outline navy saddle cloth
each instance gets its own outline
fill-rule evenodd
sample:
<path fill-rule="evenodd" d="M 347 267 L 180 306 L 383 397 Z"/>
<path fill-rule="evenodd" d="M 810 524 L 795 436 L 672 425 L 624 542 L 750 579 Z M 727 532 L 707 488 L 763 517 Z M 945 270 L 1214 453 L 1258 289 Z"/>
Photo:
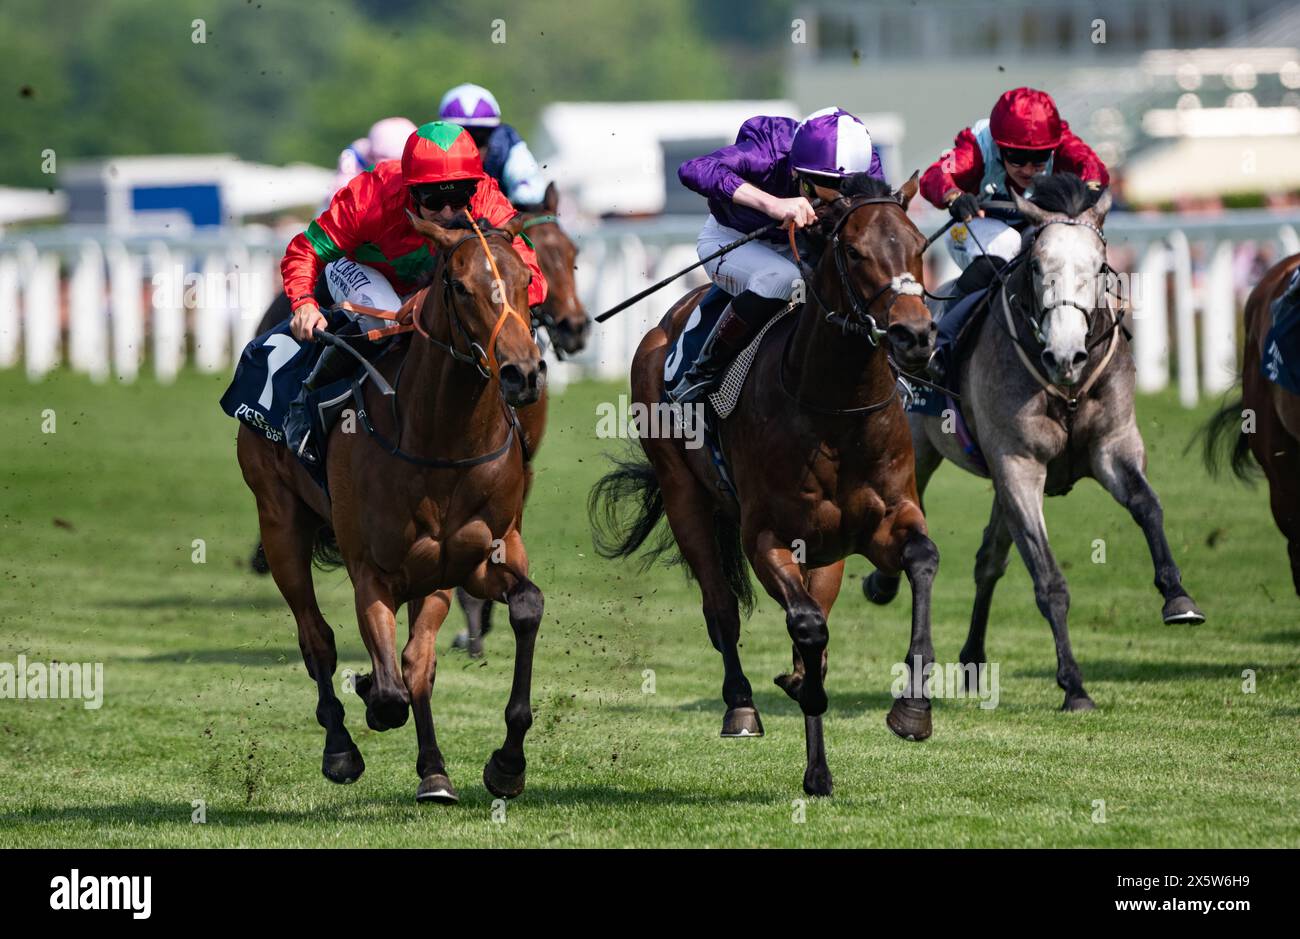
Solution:
<path fill-rule="evenodd" d="M 1285 297 L 1274 302 L 1271 308 L 1273 323 L 1265 339 L 1261 368 L 1266 378 L 1294 394 L 1300 395 L 1300 298 L 1289 299 Z"/>
<path fill-rule="evenodd" d="M 690 315 L 682 332 L 665 360 L 664 370 L 665 386 L 671 385 L 676 378 L 687 370 L 697 359 L 705 341 L 731 299 L 730 295 L 715 284 L 704 295 Z"/>
<path fill-rule="evenodd" d="M 296 397 L 326 346 L 318 342 L 300 342 L 292 336 L 287 319 L 248 343 L 241 355 L 233 379 L 220 401 L 225 414 L 244 423 L 273 442 L 285 443 L 283 425 L 290 404 Z M 304 463 L 315 480 L 324 488 L 324 444 L 340 413 L 350 400 L 354 379 L 361 366 L 357 363 L 356 369 L 347 376 L 308 394 L 308 405 L 312 418 L 312 436 L 320 445 L 322 460 L 316 468 Z M 348 314 L 341 310 L 325 310 L 330 332 L 335 332 L 349 320 Z"/>

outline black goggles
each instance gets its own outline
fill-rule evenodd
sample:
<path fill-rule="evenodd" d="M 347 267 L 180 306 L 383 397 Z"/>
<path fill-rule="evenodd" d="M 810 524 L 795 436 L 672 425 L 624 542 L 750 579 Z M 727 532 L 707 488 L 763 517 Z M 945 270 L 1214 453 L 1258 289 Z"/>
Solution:
<path fill-rule="evenodd" d="M 477 182 L 472 180 L 467 182 L 421 184 L 410 187 L 412 198 L 423 208 L 436 212 L 448 206 L 457 209 L 465 208 L 476 194 Z"/>
<path fill-rule="evenodd" d="M 1001 154 L 1004 162 L 1013 166 L 1022 166 L 1026 165 L 1045 166 L 1053 153 L 1049 150 L 1036 150 L 1002 149 Z"/>

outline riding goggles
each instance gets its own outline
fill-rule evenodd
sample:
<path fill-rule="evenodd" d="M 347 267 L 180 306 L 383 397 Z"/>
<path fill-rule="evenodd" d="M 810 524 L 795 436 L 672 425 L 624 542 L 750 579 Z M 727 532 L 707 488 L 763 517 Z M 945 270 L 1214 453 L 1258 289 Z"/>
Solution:
<path fill-rule="evenodd" d="M 1052 154 L 1052 150 L 1037 150 L 1001 149 L 1002 160 L 1007 164 L 1014 166 L 1022 166 L 1026 165 L 1045 166 L 1048 162 Z"/>
<path fill-rule="evenodd" d="M 443 183 L 418 184 L 410 187 L 412 197 L 420 206 L 436 213 L 449 206 L 456 210 L 463 209 L 469 204 L 476 192 L 477 180 L 468 180 Z"/>

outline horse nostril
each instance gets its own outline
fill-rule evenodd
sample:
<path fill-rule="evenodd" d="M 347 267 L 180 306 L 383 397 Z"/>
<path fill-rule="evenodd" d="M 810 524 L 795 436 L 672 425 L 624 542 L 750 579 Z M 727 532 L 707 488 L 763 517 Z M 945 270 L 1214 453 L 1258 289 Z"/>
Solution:
<path fill-rule="evenodd" d="M 922 342 L 915 331 L 901 324 L 893 324 L 887 328 L 887 336 L 899 351 L 907 351 Z"/>
<path fill-rule="evenodd" d="M 1042 359 L 1045 365 L 1050 369 L 1055 369 L 1057 366 L 1056 356 L 1049 350 L 1045 350 L 1042 354 Z"/>
<path fill-rule="evenodd" d="M 1075 353 L 1072 361 L 1075 366 L 1082 366 L 1087 360 L 1088 356 L 1086 351 L 1080 350 Z"/>
<path fill-rule="evenodd" d="M 501 367 L 499 375 L 503 389 L 510 390 L 514 390 L 521 389 L 525 383 L 525 378 L 523 372 L 516 365 L 508 364 Z"/>

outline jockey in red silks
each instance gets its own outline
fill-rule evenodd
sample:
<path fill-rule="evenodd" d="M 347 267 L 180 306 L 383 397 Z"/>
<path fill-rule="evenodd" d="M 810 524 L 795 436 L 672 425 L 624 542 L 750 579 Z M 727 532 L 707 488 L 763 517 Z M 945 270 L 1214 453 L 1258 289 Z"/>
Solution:
<path fill-rule="evenodd" d="M 1033 178 L 1039 174 L 1074 173 L 1098 194 L 1110 182 L 1107 168 L 1093 150 L 1070 130 L 1068 123 L 1061 119 L 1052 97 L 1044 91 L 1023 87 L 1004 92 L 988 117 L 959 132 L 953 145 L 920 178 L 920 193 L 936 207 L 946 208 L 957 222 L 949 231 L 946 239 L 949 253 L 964 272 L 954 286 L 961 297 L 989 286 L 998 270 L 1019 253 L 1021 238 L 1015 224 L 987 217 L 979 204 L 984 198 L 1010 202 L 1013 193 L 1031 198 Z M 974 305 L 957 303 L 940 319 L 936 353 L 930 371 L 941 379 L 948 366 L 947 353 Z"/>
<path fill-rule="evenodd" d="M 484 171 L 477 147 L 463 128 L 443 121 L 425 124 L 408 137 L 400 160 L 385 161 L 357 176 L 336 193 L 326 211 L 290 242 L 280 267 L 293 312 L 291 331 L 298 340 L 312 340 L 315 329 L 328 326 L 313 297 L 317 279 L 324 272 L 332 299 L 392 312 L 399 310 L 404 298 L 415 292 L 432 273 L 438 259 L 435 247 L 410 224 L 408 210 L 442 226 L 464 221 L 465 208 L 492 228 L 501 226 L 518 213 Z M 305 393 L 344 376 L 354 365 L 352 357 L 332 346 L 327 347 L 286 416 L 286 442 L 309 460 L 313 451 L 304 448 L 309 427 Z M 522 237 L 515 237 L 513 246 L 533 274 L 527 290 L 530 307 L 545 301 L 547 287 L 533 250 Z M 384 320 L 359 314 L 349 326 L 356 333 L 389 325 Z"/>
<path fill-rule="evenodd" d="M 734 144 L 681 164 L 678 174 L 681 183 L 707 198 L 711 214 L 697 240 L 697 252 L 702 259 L 725 245 L 776 221 L 797 230 L 817 220 L 810 198 L 839 199 L 839 189 L 847 176 L 863 172 L 882 181 L 885 175 L 867 129 L 856 117 L 836 107 L 820 110 L 801 122 L 788 117 L 758 116 L 743 123 Z M 788 304 L 803 276 L 796 265 L 786 229 L 776 230 L 747 243 L 704 265 L 712 281 L 733 297 L 706 339 L 696 361 L 680 374 L 671 374 L 667 397 L 678 403 L 693 402 L 713 389 L 724 369 L 770 319 Z"/>

